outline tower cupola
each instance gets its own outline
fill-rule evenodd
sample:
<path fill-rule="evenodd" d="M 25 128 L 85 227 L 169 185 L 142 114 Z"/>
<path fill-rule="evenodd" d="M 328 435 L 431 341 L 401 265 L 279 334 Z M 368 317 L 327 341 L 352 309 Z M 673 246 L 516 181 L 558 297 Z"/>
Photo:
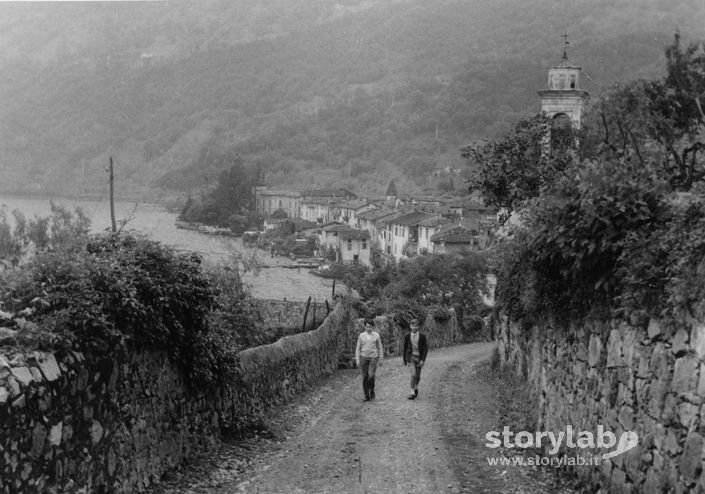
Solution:
<path fill-rule="evenodd" d="M 583 109 L 589 97 L 588 93 L 580 88 L 581 67 L 570 61 L 567 56 L 567 34 L 565 34 L 563 56 L 561 62 L 548 69 L 548 81 L 547 89 L 537 91 L 541 97 L 541 110 L 558 123 L 569 122 L 576 128 L 580 128 Z"/>

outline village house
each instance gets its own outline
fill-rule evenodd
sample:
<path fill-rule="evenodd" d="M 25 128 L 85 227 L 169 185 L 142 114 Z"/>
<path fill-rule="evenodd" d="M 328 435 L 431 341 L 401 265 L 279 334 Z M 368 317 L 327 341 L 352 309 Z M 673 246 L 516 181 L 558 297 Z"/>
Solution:
<path fill-rule="evenodd" d="M 418 225 L 418 231 L 417 254 L 421 255 L 428 254 L 433 252 L 433 245 L 431 241 L 432 236 L 439 231 L 442 226 L 449 223 L 448 219 L 440 217 L 433 217 L 420 221 Z"/>
<path fill-rule="evenodd" d="M 412 211 L 395 218 L 387 222 L 389 235 L 391 238 L 390 247 L 388 254 L 397 260 L 417 254 L 418 236 L 418 226 L 421 221 L 429 219 L 434 215 L 424 212 L 416 211 Z"/>
<path fill-rule="evenodd" d="M 470 199 L 467 199 L 460 201 L 461 217 L 465 220 L 472 221 L 477 227 L 479 230 L 479 225 L 493 225 L 496 221 L 496 210 L 486 205 L 479 201 Z"/>
<path fill-rule="evenodd" d="M 455 175 L 459 175 L 462 170 L 458 168 L 449 165 L 442 167 L 435 167 L 431 174 L 432 177 L 450 176 Z"/>
<path fill-rule="evenodd" d="M 470 250 L 479 250 L 484 248 L 485 239 L 479 235 L 477 231 L 473 230 L 462 224 L 449 224 L 441 227 L 439 231 L 431 236 L 430 240 L 433 247 L 431 253 L 436 254 L 458 253 Z"/>
<path fill-rule="evenodd" d="M 380 249 L 383 254 L 389 257 L 393 257 L 393 222 L 395 219 L 408 213 L 408 211 L 400 210 L 395 210 L 390 214 L 388 214 L 380 218 L 376 222 L 376 228 L 377 236 L 375 240 Z"/>
<path fill-rule="evenodd" d="M 344 201 L 356 198 L 356 195 L 346 189 L 338 188 L 336 189 L 314 189 L 302 191 L 300 201 L 301 217 L 306 220 L 318 223 L 327 223 L 334 220 L 337 215 L 337 203 Z"/>
<path fill-rule="evenodd" d="M 313 198 L 301 200 L 301 217 L 305 220 L 320 224 L 324 224 L 333 221 L 333 215 L 331 209 L 331 203 L 329 199 Z"/>
<path fill-rule="evenodd" d="M 358 218 L 358 214 L 370 210 L 377 209 L 376 205 L 370 203 L 367 199 L 361 198 L 343 201 L 337 204 L 336 207 L 336 211 L 338 214 L 336 221 L 346 224 L 353 228 L 360 228 Z"/>
<path fill-rule="evenodd" d="M 337 248 L 339 245 L 339 233 L 350 230 L 350 227 L 346 225 L 335 223 L 331 223 L 322 227 L 319 232 L 318 241 L 321 251 L 330 248 Z"/>
<path fill-rule="evenodd" d="M 321 254 L 330 249 L 335 250 L 335 261 L 343 263 L 358 263 L 366 266 L 370 266 L 371 249 L 370 236 L 367 231 L 353 229 L 346 225 L 342 224 L 332 223 L 320 229 L 318 241 Z"/>
<path fill-rule="evenodd" d="M 279 209 L 283 210 L 289 218 L 297 218 L 301 216 L 300 202 L 301 197 L 298 192 L 270 189 L 266 187 L 258 187 L 255 189 L 256 209 L 257 213 L 265 217 L 269 216 Z"/>
<path fill-rule="evenodd" d="M 338 234 L 339 241 L 340 261 L 344 263 L 349 263 L 360 264 L 367 267 L 371 266 L 371 254 L 370 237 L 368 231 L 349 229 Z"/>
<path fill-rule="evenodd" d="M 394 214 L 398 214 L 397 209 L 386 207 L 382 207 L 380 208 L 367 211 L 357 214 L 358 226 L 358 230 L 365 230 L 369 233 L 372 244 L 378 249 L 383 250 L 383 246 L 381 241 L 382 235 L 381 231 L 384 227 L 382 220 L 387 217 Z"/>

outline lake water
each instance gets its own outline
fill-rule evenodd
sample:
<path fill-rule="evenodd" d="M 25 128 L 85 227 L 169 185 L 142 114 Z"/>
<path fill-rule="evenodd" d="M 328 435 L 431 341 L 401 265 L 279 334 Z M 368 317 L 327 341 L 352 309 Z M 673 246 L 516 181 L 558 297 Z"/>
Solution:
<path fill-rule="evenodd" d="M 176 215 L 158 204 L 117 202 L 115 206 L 118 226 L 122 220 L 127 220 L 123 229 L 139 232 L 181 251 L 193 251 L 202 255 L 207 262 L 224 263 L 236 251 L 248 256 L 255 255 L 260 264 L 273 265 L 284 265 L 292 263 L 286 258 L 271 258 L 264 250 L 244 248 L 240 238 L 207 235 L 189 230 L 177 229 L 175 225 Z M 244 280 L 255 297 L 269 299 L 281 299 L 305 301 L 309 296 L 319 301 L 331 299 L 332 281 L 314 276 L 305 269 L 298 270 L 280 267 L 262 268 L 257 275 L 249 273 L 245 275 Z M 103 202 L 61 198 L 56 198 L 52 201 L 72 210 L 79 206 L 91 220 L 91 228 L 93 232 L 109 231 L 111 225 L 109 204 L 107 200 Z M 0 195 L 0 207 L 6 206 L 8 213 L 17 208 L 29 219 L 35 216 L 50 216 L 50 199 L 7 196 Z M 342 292 L 343 288 L 342 284 L 336 282 L 336 292 Z"/>

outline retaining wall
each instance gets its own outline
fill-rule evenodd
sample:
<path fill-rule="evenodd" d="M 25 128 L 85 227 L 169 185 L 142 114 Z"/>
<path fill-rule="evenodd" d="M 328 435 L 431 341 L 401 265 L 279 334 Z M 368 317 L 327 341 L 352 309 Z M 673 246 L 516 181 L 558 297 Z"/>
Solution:
<path fill-rule="evenodd" d="M 596 432 L 598 424 L 615 433 L 618 439 L 624 431 L 635 431 L 640 439 L 637 447 L 611 459 L 603 459 L 598 466 L 575 467 L 575 471 L 592 491 L 602 488 L 610 492 L 656 493 L 667 492 L 705 492 L 705 323 L 688 318 L 650 321 L 647 327 L 636 327 L 621 321 L 590 321 L 580 324 L 558 325 L 549 321 L 529 327 L 500 316 L 496 321 L 494 329 L 498 341 L 501 360 L 526 377 L 538 401 L 537 420 L 540 430 L 559 432 L 571 424 L 574 430 Z M 588 450 L 573 449 L 565 452 L 571 454 L 592 455 Z"/>
<path fill-rule="evenodd" d="M 283 338 L 276 343 L 246 350 L 240 353 L 241 380 L 220 389 L 195 391 L 187 387 L 178 368 L 161 352 L 135 352 L 123 359 L 90 356 L 79 353 L 16 352 L 9 347 L 0 348 L 0 493 L 61 492 L 129 492 L 142 491 L 169 469 L 188 459 L 205 453 L 218 443 L 225 430 L 236 430 L 259 418 L 266 409 L 335 370 L 345 341 L 342 337 L 351 323 L 350 308 L 343 300 L 318 329 L 309 332 Z"/>

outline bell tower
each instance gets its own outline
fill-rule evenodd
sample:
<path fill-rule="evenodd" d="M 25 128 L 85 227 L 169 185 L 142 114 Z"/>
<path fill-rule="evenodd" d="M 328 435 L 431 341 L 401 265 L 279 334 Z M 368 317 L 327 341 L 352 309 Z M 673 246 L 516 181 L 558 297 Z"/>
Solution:
<path fill-rule="evenodd" d="M 581 67 L 571 62 L 567 56 L 568 36 L 566 32 L 564 36 L 564 47 L 562 59 L 560 63 L 548 69 L 548 88 L 538 91 L 541 98 L 541 110 L 554 120 L 554 125 L 563 125 L 569 123 L 575 128 L 580 129 L 583 109 L 589 97 L 588 93 L 580 89 L 580 81 Z"/>

